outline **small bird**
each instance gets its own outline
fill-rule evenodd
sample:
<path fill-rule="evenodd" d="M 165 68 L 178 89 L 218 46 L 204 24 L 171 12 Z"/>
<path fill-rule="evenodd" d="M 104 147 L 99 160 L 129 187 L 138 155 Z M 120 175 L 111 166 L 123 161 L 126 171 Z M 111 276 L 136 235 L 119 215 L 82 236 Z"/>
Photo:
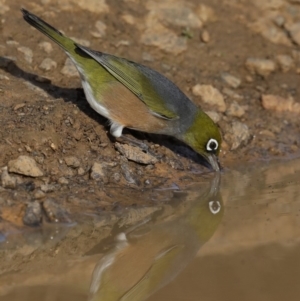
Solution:
<path fill-rule="evenodd" d="M 218 127 L 206 113 L 192 102 L 174 83 L 158 72 L 148 67 L 116 56 L 92 50 L 75 42 L 35 15 L 22 8 L 23 18 L 31 25 L 46 35 L 60 46 L 74 63 L 80 75 L 83 88 L 87 101 L 96 112 L 107 118 L 110 122 L 110 133 L 117 138 L 121 137 L 124 127 L 144 132 L 172 136 L 185 143 L 206 159 L 215 171 L 220 171 L 218 158 L 222 138 Z"/>

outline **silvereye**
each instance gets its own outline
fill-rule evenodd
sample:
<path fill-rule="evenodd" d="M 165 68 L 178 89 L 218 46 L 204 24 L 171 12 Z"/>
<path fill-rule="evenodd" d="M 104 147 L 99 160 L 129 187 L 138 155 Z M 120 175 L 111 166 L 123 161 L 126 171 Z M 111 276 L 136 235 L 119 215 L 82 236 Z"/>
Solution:
<path fill-rule="evenodd" d="M 221 135 L 217 125 L 178 88 L 175 84 L 159 73 L 147 67 L 128 60 L 104 53 L 95 51 L 81 45 L 66 37 L 56 29 L 25 9 L 22 9 L 24 19 L 31 25 L 46 35 L 63 48 L 75 65 L 80 75 L 82 84 L 87 100 L 92 108 L 111 122 L 110 131 L 113 137 L 121 137 L 124 127 L 145 132 L 172 136 L 187 144 L 208 161 L 214 170 L 219 171 L 220 169 L 218 158 L 221 142 Z"/>

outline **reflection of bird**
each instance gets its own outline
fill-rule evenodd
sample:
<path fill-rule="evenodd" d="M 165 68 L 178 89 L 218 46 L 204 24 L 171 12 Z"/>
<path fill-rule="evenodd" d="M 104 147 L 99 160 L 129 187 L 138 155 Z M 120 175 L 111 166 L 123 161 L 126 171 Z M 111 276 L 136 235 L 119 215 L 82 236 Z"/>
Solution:
<path fill-rule="evenodd" d="M 146 132 L 173 136 L 189 145 L 209 162 L 214 170 L 220 170 L 217 156 L 220 150 L 221 137 L 218 127 L 204 112 L 188 99 L 178 87 L 161 74 L 145 66 L 101 52 L 97 52 L 76 43 L 36 16 L 22 8 L 24 19 L 30 24 L 45 34 L 64 49 L 76 66 L 80 74 L 83 88 L 87 99 L 92 108 L 100 114 L 109 119 L 111 123 L 110 131 L 113 136 L 120 137 L 124 127 Z"/>
<path fill-rule="evenodd" d="M 119 234 L 115 247 L 104 256 L 98 263 L 93 273 L 92 281 L 90 289 L 90 301 L 111 301 L 115 300 L 128 301 L 139 301 L 144 300 L 160 288 L 172 280 L 196 255 L 199 249 L 213 234 L 222 219 L 223 214 L 222 201 L 215 183 L 209 194 L 201 197 L 188 195 L 187 199 L 182 201 L 179 216 L 168 217 L 167 221 L 155 224 L 152 226 L 145 224 L 139 227 L 135 228 L 132 232 Z"/>

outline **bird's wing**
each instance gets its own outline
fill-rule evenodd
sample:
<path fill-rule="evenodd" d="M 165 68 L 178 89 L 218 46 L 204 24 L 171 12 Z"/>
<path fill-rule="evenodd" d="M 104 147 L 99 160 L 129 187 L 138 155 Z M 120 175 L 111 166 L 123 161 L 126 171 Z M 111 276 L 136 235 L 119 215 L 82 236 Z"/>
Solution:
<path fill-rule="evenodd" d="M 76 46 L 94 59 L 99 63 L 112 75 L 125 86 L 130 90 L 142 101 L 143 101 L 154 115 L 166 119 L 174 119 L 179 118 L 177 114 L 165 106 L 164 102 L 160 95 L 156 92 L 151 82 L 139 69 L 135 67 L 134 63 L 128 61 L 124 59 L 94 51 L 78 44 Z"/>
<path fill-rule="evenodd" d="M 165 278 L 171 265 L 178 255 L 184 248 L 184 245 L 174 245 L 157 256 L 153 264 L 138 283 L 131 288 L 128 292 L 123 295 L 120 301 L 130 301 L 141 300 L 153 293 L 163 284 L 162 282 Z"/>

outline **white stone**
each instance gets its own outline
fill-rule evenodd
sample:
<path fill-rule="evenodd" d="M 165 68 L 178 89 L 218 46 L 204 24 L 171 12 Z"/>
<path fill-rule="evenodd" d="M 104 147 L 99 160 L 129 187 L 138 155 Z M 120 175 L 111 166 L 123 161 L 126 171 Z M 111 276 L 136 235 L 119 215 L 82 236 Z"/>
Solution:
<path fill-rule="evenodd" d="M 192 89 L 192 93 L 196 96 L 200 96 L 204 102 L 208 104 L 216 107 L 219 112 L 225 112 L 226 110 L 226 106 L 223 95 L 219 92 L 219 90 L 210 85 L 206 85 L 196 84 Z"/>
<path fill-rule="evenodd" d="M 226 72 L 225 72 L 221 74 L 221 77 L 224 82 L 232 88 L 237 88 L 239 87 L 241 83 L 241 79 L 239 79 L 239 78 L 232 75 Z"/>
<path fill-rule="evenodd" d="M 27 47 L 23 46 L 17 48 L 17 50 L 22 53 L 23 53 L 25 59 L 28 63 L 32 63 L 33 57 L 33 53 L 31 49 Z"/>
<path fill-rule="evenodd" d="M 16 178 L 12 176 L 8 173 L 7 168 L 5 168 L 2 172 L 1 177 L 1 181 L 2 187 L 7 188 L 13 189 L 15 188 L 17 183 Z"/>
<path fill-rule="evenodd" d="M 300 103 L 296 102 L 293 98 L 294 97 L 284 98 L 282 97 L 277 95 L 273 95 L 269 94 L 270 95 L 262 95 L 262 105 L 264 109 L 276 111 L 281 112 L 288 111 L 296 114 L 300 114 Z"/>
<path fill-rule="evenodd" d="M 269 59 L 253 58 L 248 58 L 246 61 L 245 65 L 251 74 L 257 74 L 261 76 L 266 77 L 276 70 L 276 66 L 275 62 Z"/>
<path fill-rule="evenodd" d="M 232 102 L 226 112 L 227 115 L 235 117 L 242 117 L 245 113 L 245 109 L 236 102 L 234 102 L 236 101 Z"/>
<path fill-rule="evenodd" d="M 48 54 L 50 54 L 53 50 L 52 44 L 50 42 L 44 41 L 42 42 L 41 42 L 38 44 L 40 49 L 41 49 L 47 53 Z"/>
<path fill-rule="evenodd" d="M 43 176 L 43 172 L 38 166 L 35 160 L 28 156 L 22 155 L 17 158 L 17 159 L 9 161 L 8 164 L 8 171 L 11 172 L 27 176 L 36 177 L 38 177 Z"/>
<path fill-rule="evenodd" d="M 40 69 L 47 71 L 49 71 L 53 69 L 56 69 L 57 65 L 57 63 L 53 60 L 50 58 L 45 58 L 39 66 Z"/>
<path fill-rule="evenodd" d="M 293 68 L 294 66 L 294 61 L 292 57 L 288 55 L 279 55 L 275 57 L 280 67 L 283 72 L 287 72 Z"/>

